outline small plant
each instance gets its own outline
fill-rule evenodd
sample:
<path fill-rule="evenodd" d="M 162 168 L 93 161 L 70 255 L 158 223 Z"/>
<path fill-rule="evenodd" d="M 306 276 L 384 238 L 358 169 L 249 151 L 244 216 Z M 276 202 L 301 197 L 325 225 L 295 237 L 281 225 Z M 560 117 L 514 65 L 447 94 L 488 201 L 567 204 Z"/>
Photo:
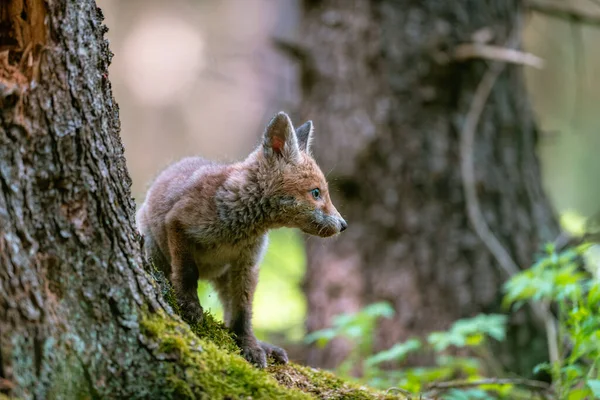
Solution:
<path fill-rule="evenodd" d="M 554 389 L 558 397 L 571 400 L 600 398 L 600 279 L 597 262 L 594 258 L 595 245 L 583 244 L 558 254 L 552 245 L 547 246 L 545 256 L 529 269 L 515 276 L 505 284 L 505 304 L 518 308 L 528 301 L 532 301 L 547 305 L 552 304 L 556 315 L 558 330 L 558 336 L 554 345 L 558 350 L 558 359 L 551 363 L 546 363 L 536 366 L 537 370 L 547 370 L 552 376 Z"/>
<path fill-rule="evenodd" d="M 394 315 L 394 310 L 388 303 L 382 302 L 369 305 L 358 312 L 354 314 L 344 314 L 334 317 L 332 328 L 325 329 L 313 332 L 305 337 L 305 342 L 310 343 L 315 342 L 318 346 L 323 347 L 332 340 L 337 337 L 345 338 L 353 342 L 353 349 L 350 353 L 338 368 L 338 373 L 344 376 L 350 376 L 354 366 L 360 365 L 362 359 L 372 354 L 373 350 L 373 335 L 377 320 L 381 317 L 390 318 Z"/>
<path fill-rule="evenodd" d="M 551 245 L 547 246 L 543 255 L 532 267 L 517 274 L 504 284 L 504 306 L 513 312 L 529 303 L 534 303 L 548 310 L 549 330 L 549 346 L 555 354 L 552 361 L 538 365 L 533 372 L 547 371 L 551 376 L 553 384 L 512 377 L 497 364 L 489 349 L 490 341 L 504 341 L 508 315 L 481 315 L 456 321 L 448 330 L 429 334 L 426 338 L 410 338 L 383 351 L 373 354 L 374 331 L 379 318 L 391 318 L 395 312 L 388 303 L 375 303 L 354 314 L 341 315 L 335 318 L 332 328 L 311 333 L 305 340 L 324 346 L 335 338 L 341 337 L 354 343 L 353 350 L 336 372 L 349 378 L 359 374 L 358 380 L 375 387 L 396 390 L 406 398 L 423 399 L 531 399 L 534 392 L 546 398 L 575 400 L 600 399 L 600 245 L 587 243 L 559 252 Z M 398 368 L 411 354 L 427 354 L 434 359 L 433 365 L 424 367 Z"/>
<path fill-rule="evenodd" d="M 336 317 L 331 328 L 314 332 L 306 337 L 307 342 L 324 346 L 333 339 L 340 337 L 352 341 L 354 349 L 335 372 L 350 379 L 358 369 L 361 373 L 360 381 L 379 388 L 391 388 L 400 391 L 406 395 L 419 395 L 424 399 L 437 393 L 443 398 L 452 399 L 493 399 L 488 393 L 493 392 L 500 395 L 509 395 L 514 385 L 490 382 L 480 388 L 451 389 L 434 389 L 433 383 L 458 378 L 468 381 L 480 380 L 486 367 L 482 359 L 488 356 L 485 348 L 489 340 L 503 340 L 505 336 L 505 326 L 507 317 L 503 315 L 479 315 L 473 318 L 456 321 L 448 331 L 430 333 L 425 341 L 417 338 L 411 338 L 404 342 L 395 344 L 389 349 L 373 354 L 373 336 L 378 318 L 391 318 L 395 313 L 388 303 L 375 303 L 354 314 L 347 314 Z M 430 367 L 395 369 L 383 368 L 384 364 L 401 363 L 410 355 L 419 352 L 433 354 L 435 359 L 435 365 Z M 455 349 L 462 349 L 474 356 L 457 356 L 452 354 Z"/>

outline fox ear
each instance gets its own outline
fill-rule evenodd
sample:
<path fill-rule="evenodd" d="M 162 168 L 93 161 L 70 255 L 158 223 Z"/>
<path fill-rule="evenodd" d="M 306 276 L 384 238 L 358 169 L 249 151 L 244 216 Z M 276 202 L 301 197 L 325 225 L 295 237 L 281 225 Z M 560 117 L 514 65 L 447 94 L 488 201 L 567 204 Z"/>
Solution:
<path fill-rule="evenodd" d="M 313 137 L 314 127 L 312 121 L 309 120 L 302 125 L 296 129 L 296 134 L 300 150 L 309 153 Z"/>
<path fill-rule="evenodd" d="M 291 121 L 287 114 L 283 112 L 279 112 L 268 124 L 264 134 L 263 144 L 263 148 L 266 156 L 269 157 L 277 156 L 282 157 L 291 162 L 295 162 L 299 157 L 299 152 L 298 141 Z"/>

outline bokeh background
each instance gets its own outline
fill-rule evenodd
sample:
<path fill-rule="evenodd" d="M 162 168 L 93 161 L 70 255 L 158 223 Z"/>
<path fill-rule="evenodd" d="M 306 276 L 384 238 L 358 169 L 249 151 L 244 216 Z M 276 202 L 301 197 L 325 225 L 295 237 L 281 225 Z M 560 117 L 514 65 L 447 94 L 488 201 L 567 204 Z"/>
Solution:
<path fill-rule="evenodd" d="M 129 170 L 133 180 L 132 193 L 138 205 L 144 199 L 145 191 L 154 176 L 168 164 L 184 156 L 193 155 L 228 161 L 241 159 L 256 146 L 265 124 L 274 113 L 280 110 L 296 110 L 300 104 L 299 69 L 297 63 L 276 49 L 274 40 L 295 40 L 302 9 L 298 0 L 229 0 L 213 1 L 191 0 L 97 0 L 106 17 L 112 50 L 115 54 L 110 71 L 115 97 L 120 106 L 121 130 Z M 600 202 L 600 139 L 598 110 L 600 105 L 600 28 L 531 12 L 527 19 L 524 40 L 526 50 L 546 60 L 544 69 L 526 68 L 527 85 L 541 134 L 538 150 L 542 165 L 543 183 L 554 207 L 567 224 L 576 216 L 587 216 L 597 212 Z M 306 303 L 301 287 L 305 269 L 304 238 L 295 231 L 285 229 L 273 233 L 269 250 L 262 269 L 255 303 L 255 325 L 260 337 L 277 336 L 284 342 L 300 342 L 305 334 Z M 220 316 L 220 309 L 214 293 L 206 284 L 200 289 L 203 304 Z M 580 0 L 582 7 L 600 7 L 592 2 Z M 319 146 L 319 128 L 317 124 L 315 146 Z"/>

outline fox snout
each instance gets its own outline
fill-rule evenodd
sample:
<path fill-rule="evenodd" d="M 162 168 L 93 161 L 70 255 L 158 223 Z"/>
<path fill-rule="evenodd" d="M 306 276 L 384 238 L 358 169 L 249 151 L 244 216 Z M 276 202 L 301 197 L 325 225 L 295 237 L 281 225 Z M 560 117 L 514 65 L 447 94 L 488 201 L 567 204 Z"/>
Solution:
<path fill-rule="evenodd" d="M 340 232 L 342 232 L 346 230 L 348 226 L 346 221 L 342 218 L 340 220 Z"/>
<path fill-rule="evenodd" d="M 340 233 L 347 229 L 348 225 L 344 218 L 338 213 L 327 214 L 320 210 L 315 210 L 314 215 L 314 220 L 309 229 L 304 229 L 307 233 L 322 237 L 329 237 Z"/>

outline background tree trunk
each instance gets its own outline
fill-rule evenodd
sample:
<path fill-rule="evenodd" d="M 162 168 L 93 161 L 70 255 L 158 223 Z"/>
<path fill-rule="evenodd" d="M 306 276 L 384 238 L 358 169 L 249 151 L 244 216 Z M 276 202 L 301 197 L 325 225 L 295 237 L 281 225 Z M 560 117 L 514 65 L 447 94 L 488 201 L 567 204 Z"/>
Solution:
<path fill-rule="evenodd" d="M 396 308 L 396 318 L 382 322 L 378 334 L 379 350 L 411 336 L 448 328 L 455 319 L 498 310 L 501 283 L 506 278 L 468 221 L 460 171 L 459 130 L 470 107 L 473 94 L 488 64 L 481 60 L 456 63 L 450 58 L 455 45 L 473 41 L 473 34 L 485 27 L 493 34 L 493 44 L 506 45 L 509 36 L 520 29 L 524 13 L 519 0 L 403 1 L 306 1 L 301 37 L 307 52 L 303 70 L 301 115 L 315 120 L 317 131 L 314 150 L 325 171 L 334 170 L 329 178 L 334 188 L 333 198 L 350 226 L 341 238 L 326 243 L 308 240 L 309 260 L 305 288 L 308 299 L 308 331 L 327 327 L 336 313 L 354 311 L 373 301 L 386 300 Z M 542 188 L 536 151 L 537 133 L 529 105 L 520 67 L 510 66 L 501 74 L 494 87 L 477 128 L 476 144 L 474 148 L 476 188 L 486 222 L 519 266 L 527 267 L 545 240 L 556 238 L 557 224 Z M 324 350 L 312 349 L 307 361 L 316 366 L 333 367 L 345 356 L 348 344 L 338 340 Z M 531 341 L 537 334 L 526 328 L 511 345 L 544 348 L 543 341 Z"/>

